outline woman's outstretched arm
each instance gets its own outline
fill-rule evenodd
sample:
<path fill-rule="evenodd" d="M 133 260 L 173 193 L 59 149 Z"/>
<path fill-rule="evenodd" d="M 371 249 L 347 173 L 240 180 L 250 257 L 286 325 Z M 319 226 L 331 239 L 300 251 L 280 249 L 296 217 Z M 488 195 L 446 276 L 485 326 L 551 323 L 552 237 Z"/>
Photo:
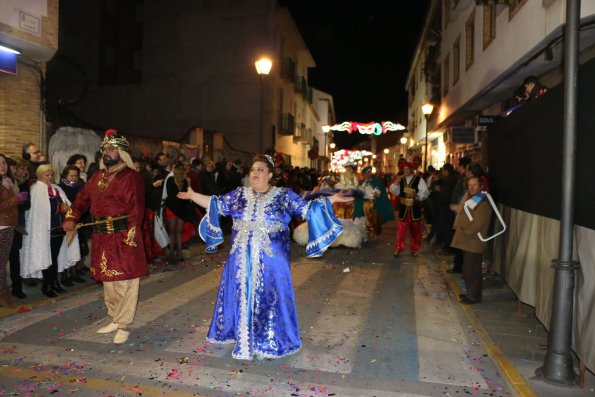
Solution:
<path fill-rule="evenodd" d="M 354 201 L 353 197 L 344 197 L 342 191 L 340 191 L 328 197 L 328 198 L 331 203 L 332 204 L 336 202 L 350 202 Z"/>
<path fill-rule="evenodd" d="M 178 198 L 192 201 L 198 205 L 204 208 L 208 208 L 211 198 L 211 196 L 204 195 L 200 193 L 193 191 L 190 186 L 186 192 L 179 192 L 177 195 Z"/>

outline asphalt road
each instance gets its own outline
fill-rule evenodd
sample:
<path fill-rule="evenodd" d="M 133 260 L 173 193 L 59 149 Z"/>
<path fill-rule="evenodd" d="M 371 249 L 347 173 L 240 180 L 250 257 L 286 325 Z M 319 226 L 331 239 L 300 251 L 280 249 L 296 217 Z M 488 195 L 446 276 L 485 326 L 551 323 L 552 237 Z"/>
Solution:
<path fill-rule="evenodd" d="M 392 257 L 396 225 L 389 222 L 381 236 L 359 249 L 331 248 L 322 258 L 306 259 L 303 247 L 293 244 L 292 272 L 297 301 L 303 346 L 299 353 L 279 360 L 239 361 L 231 358 L 231 345 L 212 345 L 205 341 L 227 246 L 216 255 L 198 254 L 180 265 L 156 267 L 150 276 L 142 280 L 137 315 L 129 341 L 124 345 L 113 345 L 110 335 L 96 335 L 95 330 L 106 322 L 101 286 L 91 282 L 53 300 L 43 300 L 32 297 L 22 306 L 33 310 L 5 315 L 0 321 L 0 396 L 236 396 L 461 396 L 466 395 L 509 396 L 510 392 L 473 330 L 469 326 L 436 261 L 425 248 L 417 258 L 405 255 L 397 259 Z"/>

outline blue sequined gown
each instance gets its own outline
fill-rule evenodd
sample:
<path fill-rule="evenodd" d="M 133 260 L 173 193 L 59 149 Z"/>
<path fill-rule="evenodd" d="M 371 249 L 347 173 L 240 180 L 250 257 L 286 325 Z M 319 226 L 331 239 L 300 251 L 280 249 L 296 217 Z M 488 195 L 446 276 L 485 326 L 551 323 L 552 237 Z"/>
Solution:
<path fill-rule="evenodd" d="M 309 241 L 306 247 L 307 256 L 319 257 L 341 233 L 343 227 L 334 215 L 329 200 L 323 197 L 310 201 L 305 201 L 290 189 L 274 187 L 267 193 L 259 196 L 249 187 L 243 187 L 221 196 L 212 196 L 207 214 L 200 223 L 199 232 L 207 246 L 207 252 L 215 252 L 223 239 L 219 223 L 219 216 L 232 216 L 233 222 L 230 251 L 222 275 L 214 312 L 207 340 L 214 343 L 235 343 L 232 355 L 236 359 L 277 358 L 296 353 L 301 346 L 296 307 L 290 269 L 290 235 L 288 225 L 294 215 L 309 221 Z"/>

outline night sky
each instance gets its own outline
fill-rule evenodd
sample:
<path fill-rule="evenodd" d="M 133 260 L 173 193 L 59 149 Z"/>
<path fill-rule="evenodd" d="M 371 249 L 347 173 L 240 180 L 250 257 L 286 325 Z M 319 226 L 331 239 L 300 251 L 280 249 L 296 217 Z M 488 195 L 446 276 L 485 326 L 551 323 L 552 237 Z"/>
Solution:
<path fill-rule="evenodd" d="M 288 7 L 317 65 L 309 74 L 309 85 L 333 95 L 337 121 L 379 122 L 385 120 L 407 122 L 407 96 L 404 86 L 413 53 L 418 40 L 430 0 L 419 0 L 398 2 L 370 0 L 281 0 L 280 3 Z M 362 138 L 353 135 L 352 139 L 336 139 L 340 146 L 349 146 Z"/>

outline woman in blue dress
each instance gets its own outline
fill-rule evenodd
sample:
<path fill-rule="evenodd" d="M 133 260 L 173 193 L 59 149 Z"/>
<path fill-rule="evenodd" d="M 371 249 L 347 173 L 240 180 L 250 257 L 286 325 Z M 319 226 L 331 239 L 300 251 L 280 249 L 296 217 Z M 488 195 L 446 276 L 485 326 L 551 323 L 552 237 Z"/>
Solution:
<path fill-rule="evenodd" d="M 331 203 L 353 200 L 338 194 L 306 201 L 290 189 L 270 186 L 274 165 L 271 156 L 258 155 L 253 159 L 249 176 L 250 186 L 238 188 L 226 194 L 218 196 L 207 196 L 190 190 L 178 194 L 178 198 L 189 199 L 208 210 L 199 227 L 199 232 L 207 247 L 207 252 L 216 252 L 217 246 L 224 241 L 219 222 L 219 216 L 231 216 L 233 220 L 230 251 L 222 275 L 214 312 L 207 338 L 208 342 L 236 344 L 231 356 L 237 359 L 277 358 L 296 353 L 301 346 L 297 314 L 290 269 L 290 235 L 288 225 L 294 215 L 309 221 L 309 241 L 306 247 L 307 257 L 320 257 L 344 229 L 334 215 Z"/>

